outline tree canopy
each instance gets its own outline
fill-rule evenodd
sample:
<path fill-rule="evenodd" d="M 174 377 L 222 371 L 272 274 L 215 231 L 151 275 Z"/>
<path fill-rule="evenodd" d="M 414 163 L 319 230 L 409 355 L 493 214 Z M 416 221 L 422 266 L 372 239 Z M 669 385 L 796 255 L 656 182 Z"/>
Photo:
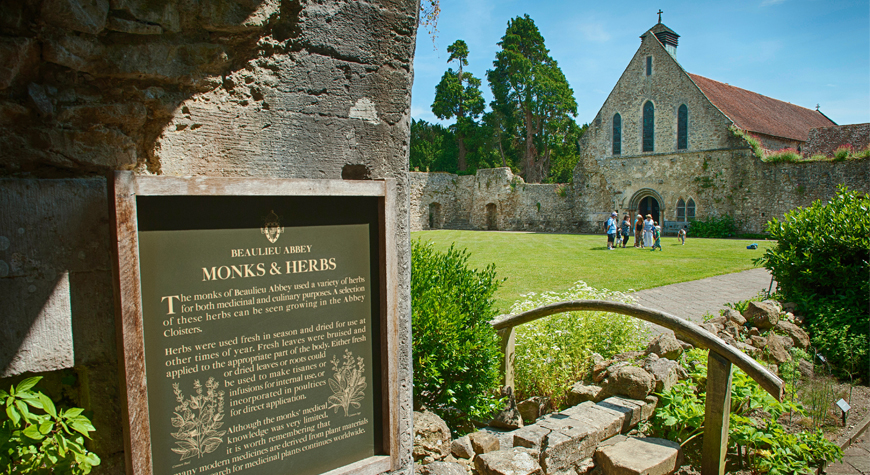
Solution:
<path fill-rule="evenodd" d="M 480 88 L 482 82 L 467 71 L 469 50 L 465 41 L 458 39 L 446 49 L 449 54 L 448 63 L 456 62 L 457 70 L 448 67 L 437 87 L 431 111 L 441 120 L 455 119 L 455 123 L 447 127 L 420 120 L 412 121 L 410 162 L 412 170 L 472 173 L 479 168 L 510 167 L 528 182 L 570 182 L 579 157 L 578 142 L 588 125 L 578 126 L 575 120 L 577 106 L 573 93 L 556 61 L 550 57 L 542 36 L 529 15 L 509 20 L 505 35 L 498 44 L 501 48 L 493 63 L 494 68 L 486 73 L 494 98 L 487 113 Z"/>
<path fill-rule="evenodd" d="M 455 132 L 458 148 L 458 169 L 463 172 L 467 169 L 465 136 L 472 132 L 475 125 L 474 121 L 484 111 L 485 103 L 480 90 L 481 80 L 474 77 L 471 73 L 463 71 L 463 67 L 467 66 L 468 48 L 465 42 L 459 38 L 446 49 L 450 54 L 448 61 L 458 61 L 458 71 L 454 72 L 452 68 L 448 69 L 437 86 L 432 111 L 440 119 L 448 119 L 456 117 Z"/>
<path fill-rule="evenodd" d="M 572 90 L 557 63 L 549 54 L 542 36 L 533 21 L 528 15 L 510 20 L 505 35 L 498 44 L 502 49 L 496 53 L 493 69 L 486 73 L 494 98 L 491 106 L 494 112 L 499 115 L 507 133 L 511 135 L 521 151 L 520 165 L 524 179 L 528 182 L 542 182 L 549 176 L 554 150 L 559 147 L 576 124 L 572 118 L 576 116 L 577 104 Z"/>

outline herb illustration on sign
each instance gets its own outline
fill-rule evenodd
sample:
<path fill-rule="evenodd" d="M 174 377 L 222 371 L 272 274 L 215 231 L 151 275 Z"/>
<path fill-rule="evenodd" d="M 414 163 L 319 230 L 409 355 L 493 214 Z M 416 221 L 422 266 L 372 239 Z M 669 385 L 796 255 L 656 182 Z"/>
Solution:
<path fill-rule="evenodd" d="M 181 456 L 181 461 L 195 456 L 199 458 L 208 453 L 214 452 L 223 441 L 226 431 L 219 431 L 223 423 L 223 405 L 224 391 L 216 391 L 220 384 L 210 377 L 205 384 L 205 394 L 199 379 L 194 382 L 195 393 L 186 400 L 177 382 L 172 384 L 178 404 L 175 408 L 175 412 L 171 419 L 172 425 L 179 430 L 171 434 L 176 440 L 177 447 L 170 449 Z"/>
<path fill-rule="evenodd" d="M 331 360 L 335 376 L 327 381 L 334 394 L 328 398 L 328 409 L 334 408 L 337 414 L 340 407 L 344 410 L 345 417 L 349 415 L 350 408 L 360 408 L 367 385 L 364 375 L 364 361 L 362 357 L 354 359 L 353 355 L 349 350 L 345 350 L 342 364 L 334 354 Z"/>

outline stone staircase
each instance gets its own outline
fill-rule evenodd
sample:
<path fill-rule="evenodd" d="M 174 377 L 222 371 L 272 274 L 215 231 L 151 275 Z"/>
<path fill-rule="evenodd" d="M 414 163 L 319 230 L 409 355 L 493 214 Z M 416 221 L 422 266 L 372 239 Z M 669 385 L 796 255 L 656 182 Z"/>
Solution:
<path fill-rule="evenodd" d="M 476 450 L 472 455 L 465 451 L 452 450 L 453 457 L 468 459 L 456 461 L 469 469 L 471 464 L 480 475 L 583 475 L 595 473 L 605 475 L 628 475 L 632 474 L 661 475 L 671 473 L 678 467 L 679 445 L 665 439 L 625 437 L 638 423 L 651 417 L 658 399 L 650 395 L 643 401 L 614 396 L 597 403 L 588 401 L 559 412 L 541 417 L 534 423 L 509 432 L 487 427 L 482 430 L 498 440 L 498 450 Z M 453 446 L 462 445 L 467 436 L 453 441 Z M 440 470 L 431 470 L 427 473 L 434 475 Z M 477 442 L 475 449 L 486 446 Z"/>

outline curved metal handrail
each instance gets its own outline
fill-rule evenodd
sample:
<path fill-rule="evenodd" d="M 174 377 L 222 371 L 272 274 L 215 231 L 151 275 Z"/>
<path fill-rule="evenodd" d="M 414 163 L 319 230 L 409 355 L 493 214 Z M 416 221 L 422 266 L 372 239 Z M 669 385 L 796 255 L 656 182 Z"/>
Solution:
<path fill-rule="evenodd" d="M 753 359 L 726 343 L 718 337 L 694 323 L 664 312 L 650 309 L 637 305 L 598 300 L 576 300 L 555 303 L 514 315 L 504 315 L 491 322 L 494 329 L 499 330 L 511 328 L 550 315 L 571 311 L 603 311 L 627 315 L 660 325 L 673 331 L 683 340 L 699 347 L 706 348 L 718 354 L 740 368 L 770 394 L 781 401 L 784 394 L 784 385 L 783 381 Z"/>

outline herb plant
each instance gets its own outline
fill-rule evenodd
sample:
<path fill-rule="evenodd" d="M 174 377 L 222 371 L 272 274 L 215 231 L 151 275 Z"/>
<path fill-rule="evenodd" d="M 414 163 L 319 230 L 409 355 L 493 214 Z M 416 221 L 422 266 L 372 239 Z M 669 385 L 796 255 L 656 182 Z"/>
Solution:
<path fill-rule="evenodd" d="M 787 412 L 805 413 L 801 406 L 791 401 L 778 401 L 761 388 L 758 384 L 742 371 L 736 368 L 732 374 L 732 393 L 729 423 L 729 446 L 738 453 L 744 453 L 751 468 L 758 473 L 781 474 L 806 474 L 815 473 L 814 468 L 842 458 L 842 450 L 834 443 L 827 440 L 820 431 L 788 434 L 779 422 L 780 417 Z M 692 349 L 684 357 L 690 369 L 690 379 L 679 383 L 660 394 L 660 401 L 649 427 L 653 434 L 674 440 L 684 445 L 704 432 L 706 366 L 701 362 L 706 360 L 707 350 Z"/>
<path fill-rule="evenodd" d="M 201 457 L 205 454 L 214 452 L 221 443 L 226 432 L 218 430 L 223 426 L 223 401 L 224 391 L 216 391 L 220 384 L 210 377 L 205 383 L 205 393 L 199 379 L 194 382 L 195 394 L 186 399 L 177 383 L 172 383 L 178 405 L 171 420 L 172 424 L 178 431 L 171 434 L 177 439 L 176 444 L 171 450 L 181 456 L 180 460 L 196 457 Z"/>
<path fill-rule="evenodd" d="M 3 474 L 62 473 L 77 475 L 90 473 L 91 468 L 100 464 L 100 458 L 85 447 L 84 440 L 95 429 L 81 408 L 59 409 L 48 396 L 32 388 L 43 378 L 31 377 L 20 382 L 17 387 L 13 385 L 8 392 L 0 390 L 0 397 L 5 407 L 5 417 L 0 414 L 0 470 Z M 43 413 L 34 412 L 35 408 Z"/>
<path fill-rule="evenodd" d="M 364 391 L 367 386 L 365 378 L 365 369 L 363 357 L 359 357 L 355 360 L 350 350 L 345 350 L 342 364 L 334 354 L 331 362 L 335 376 L 327 381 L 334 394 L 328 398 L 328 409 L 334 408 L 337 414 L 340 408 L 344 410 L 344 415 L 348 416 L 351 408 L 360 408 L 364 395 Z"/>
<path fill-rule="evenodd" d="M 622 352 L 639 349 L 646 330 L 644 323 L 634 317 L 604 312 L 565 312 L 529 322 L 516 328 L 515 355 L 515 384 L 518 398 L 523 399 L 532 396 L 547 396 L 557 407 L 567 403 L 567 393 L 572 384 L 588 373 L 591 355 L 596 352 L 606 358 Z M 556 302 L 585 299 L 608 300 L 633 304 L 633 299 L 624 293 L 592 288 L 580 280 L 565 292 L 528 293 L 510 309 L 515 314 Z"/>

